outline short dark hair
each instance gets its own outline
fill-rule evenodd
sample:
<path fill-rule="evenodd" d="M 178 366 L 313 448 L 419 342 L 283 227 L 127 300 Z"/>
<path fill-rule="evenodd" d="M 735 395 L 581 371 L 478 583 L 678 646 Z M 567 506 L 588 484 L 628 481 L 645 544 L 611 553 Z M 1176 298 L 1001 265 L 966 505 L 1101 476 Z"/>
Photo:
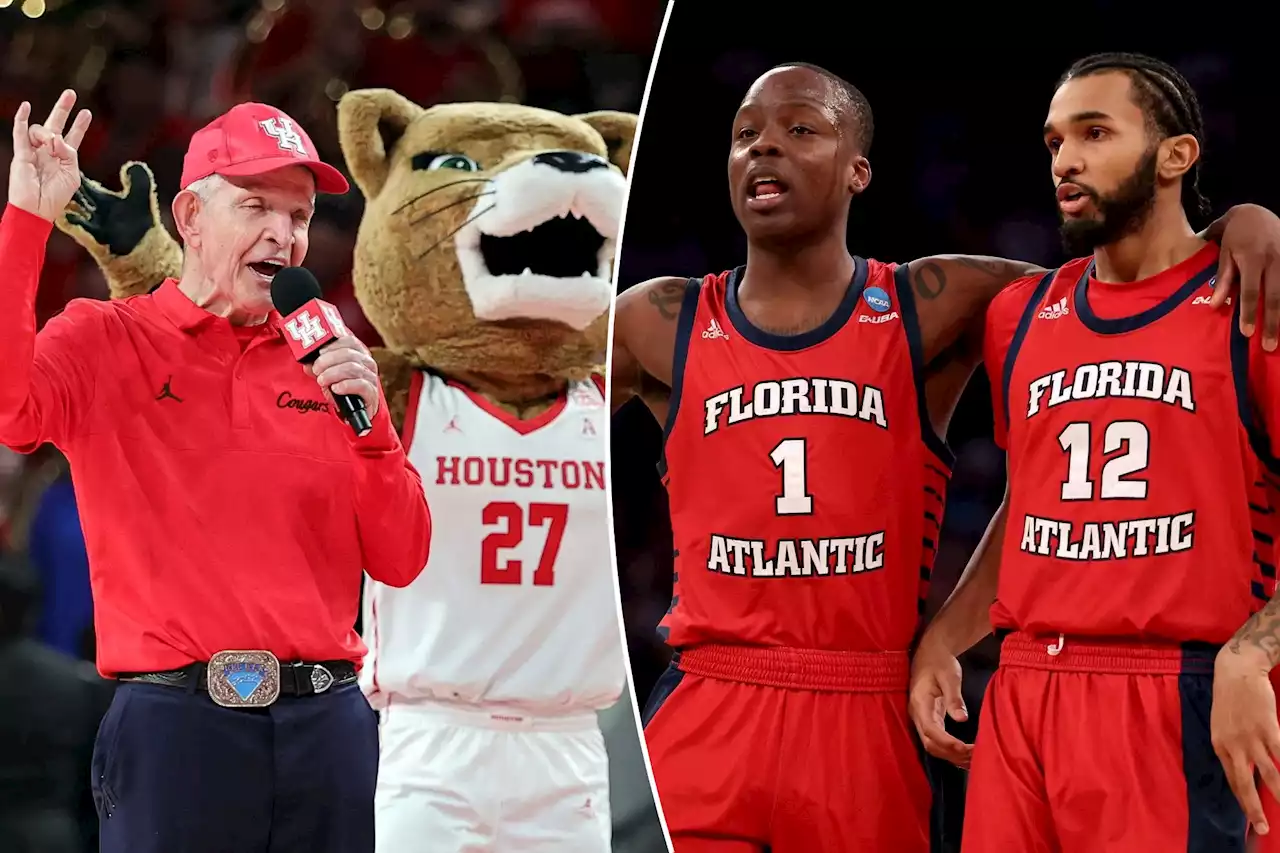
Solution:
<path fill-rule="evenodd" d="M 1201 146 L 1202 156 L 1205 143 L 1204 125 L 1199 102 L 1194 90 L 1186 79 L 1172 66 L 1158 59 L 1135 53 L 1113 52 L 1090 55 L 1076 62 L 1061 76 L 1055 89 L 1072 79 L 1112 71 L 1122 71 L 1130 78 L 1135 102 L 1142 110 L 1149 128 L 1161 139 L 1184 134 L 1191 134 Z M 1209 202 L 1200 189 L 1201 159 L 1191 166 L 1183 183 L 1182 196 L 1183 205 L 1196 215 L 1208 216 L 1211 210 Z"/>
<path fill-rule="evenodd" d="M 811 63 L 803 62 L 788 62 L 773 66 L 770 71 L 782 68 L 803 68 L 819 74 L 837 87 L 848 101 L 845 117 L 856 124 L 854 140 L 861 153 L 865 155 L 869 152 L 874 137 L 874 122 L 872 110 L 868 100 L 862 92 L 847 80 L 826 69 Z"/>

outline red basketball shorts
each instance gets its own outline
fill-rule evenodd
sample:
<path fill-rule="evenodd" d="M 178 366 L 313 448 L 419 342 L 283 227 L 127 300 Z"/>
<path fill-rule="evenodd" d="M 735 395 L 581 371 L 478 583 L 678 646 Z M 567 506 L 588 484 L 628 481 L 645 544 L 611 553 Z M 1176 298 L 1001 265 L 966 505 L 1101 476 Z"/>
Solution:
<path fill-rule="evenodd" d="M 1244 850 L 1246 823 L 1211 745 L 1209 726 L 1215 649 L 1208 647 L 1113 645 L 1069 638 L 1033 638 L 1016 633 L 1004 638 L 999 668 L 990 683 L 981 710 L 966 803 L 961 853 L 1239 853 Z"/>
<path fill-rule="evenodd" d="M 755 647 L 701 646 L 683 651 L 654 690 L 645 714 L 645 735 L 656 786 L 675 853 L 818 853 L 822 851 L 883 851 L 925 853 L 929 851 L 931 791 L 906 709 L 909 662 L 906 653 L 827 652 Z"/>

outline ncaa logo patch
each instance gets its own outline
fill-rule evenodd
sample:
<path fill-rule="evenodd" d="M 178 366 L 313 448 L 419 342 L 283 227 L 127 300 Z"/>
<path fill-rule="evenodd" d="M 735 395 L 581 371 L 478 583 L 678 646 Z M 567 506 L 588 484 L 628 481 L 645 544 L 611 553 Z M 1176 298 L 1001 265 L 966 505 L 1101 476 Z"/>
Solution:
<path fill-rule="evenodd" d="M 891 306 L 891 301 L 889 295 L 884 289 L 877 287 L 870 287 L 865 289 L 863 296 L 864 300 L 870 308 L 878 313 L 883 313 L 889 310 Z"/>

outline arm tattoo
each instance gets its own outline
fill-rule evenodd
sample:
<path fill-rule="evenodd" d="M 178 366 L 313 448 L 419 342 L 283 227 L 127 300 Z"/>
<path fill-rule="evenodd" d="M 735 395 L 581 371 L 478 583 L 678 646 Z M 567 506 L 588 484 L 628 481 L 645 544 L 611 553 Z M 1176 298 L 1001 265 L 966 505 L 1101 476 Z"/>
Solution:
<path fill-rule="evenodd" d="M 951 282 L 947 274 L 947 264 L 956 264 L 949 269 L 954 276 L 959 276 L 964 292 L 976 287 L 979 293 L 989 293 L 988 298 L 1005 285 L 1020 277 L 1044 271 L 1034 264 L 984 256 L 950 255 L 936 257 L 918 263 L 918 267 L 912 271 L 911 282 L 916 293 L 922 300 L 933 300 L 941 296 Z M 979 275 L 965 275 L 966 269 L 973 271 Z"/>
<path fill-rule="evenodd" d="M 921 265 L 912 277 L 912 283 L 916 292 L 922 299 L 931 300 L 937 298 L 945 290 L 947 283 L 945 272 L 940 264 L 933 262 L 929 262 Z"/>
<path fill-rule="evenodd" d="M 1232 653 L 1240 653 L 1242 644 L 1247 643 L 1263 651 L 1272 667 L 1280 664 L 1280 598 L 1273 598 L 1262 610 L 1252 616 L 1230 641 L 1229 647 Z"/>
<path fill-rule="evenodd" d="M 685 285 L 684 281 L 670 281 L 650 290 L 647 295 L 649 301 L 665 320 L 674 321 L 678 319 L 682 302 L 684 297 Z"/>

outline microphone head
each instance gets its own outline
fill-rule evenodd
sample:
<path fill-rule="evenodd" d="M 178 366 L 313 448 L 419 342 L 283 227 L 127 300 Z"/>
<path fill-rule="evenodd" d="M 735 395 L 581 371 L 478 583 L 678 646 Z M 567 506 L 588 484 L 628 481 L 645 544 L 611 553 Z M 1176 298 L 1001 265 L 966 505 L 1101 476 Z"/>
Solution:
<path fill-rule="evenodd" d="M 286 317 L 310 300 L 322 298 L 322 290 L 313 273 L 302 267 L 285 267 L 273 277 L 271 287 L 271 299 L 279 314 Z"/>

